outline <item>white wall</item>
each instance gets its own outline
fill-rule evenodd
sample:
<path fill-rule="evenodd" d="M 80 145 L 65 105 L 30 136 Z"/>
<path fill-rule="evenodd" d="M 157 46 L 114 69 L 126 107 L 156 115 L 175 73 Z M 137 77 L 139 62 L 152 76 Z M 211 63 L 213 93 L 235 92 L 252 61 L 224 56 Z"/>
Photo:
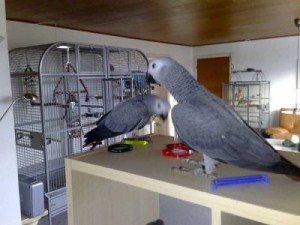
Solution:
<path fill-rule="evenodd" d="M 270 80 L 270 103 L 271 117 L 270 119 L 271 125 L 278 125 L 278 109 L 285 107 L 289 107 L 294 108 L 296 99 L 296 81 L 297 37 L 288 37 L 284 38 L 280 38 L 251 41 L 239 42 L 226 44 L 203 46 L 194 48 L 194 63 L 197 58 L 209 57 L 217 55 L 231 55 L 231 62 L 234 67 L 234 70 L 243 70 L 247 68 L 261 69 L 264 72 L 266 80 Z M 253 78 L 253 74 L 246 75 L 251 79 Z M 243 79 L 242 75 L 241 73 L 240 78 Z"/>
<path fill-rule="evenodd" d="M 0 150 L 0 182 L 1 180 L 0 189 L 0 223 L 4 225 L 17 225 L 21 224 L 21 220 L 19 202 L 19 195 L 17 177 L 17 168 L 15 140 L 12 110 L 0 121 L 0 141 L 1 145 Z M 6 28 L 5 7 L 4 0 L 0 0 L 0 35 L 6 38 L 0 44 L 0 76 L 1 80 L 0 97 L 0 117 L 2 115 L 11 102 L 11 90 L 8 59 L 8 50 L 6 34 Z"/>

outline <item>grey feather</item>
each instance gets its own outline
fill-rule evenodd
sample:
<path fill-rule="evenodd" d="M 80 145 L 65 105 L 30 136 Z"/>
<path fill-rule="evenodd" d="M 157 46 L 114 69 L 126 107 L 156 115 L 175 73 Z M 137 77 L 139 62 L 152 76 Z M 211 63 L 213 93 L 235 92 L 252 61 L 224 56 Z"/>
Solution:
<path fill-rule="evenodd" d="M 101 143 L 102 140 L 113 137 L 130 132 L 134 130 L 143 128 L 147 124 L 149 123 L 152 116 L 157 115 L 164 120 L 167 118 L 170 108 L 170 104 L 164 99 L 160 97 L 153 95 L 139 95 L 120 103 L 112 110 L 107 113 L 101 117 L 99 121 L 96 123 L 97 127 L 90 131 L 85 135 L 85 146 L 92 144 L 95 146 L 93 143 Z"/>
<path fill-rule="evenodd" d="M 265 140 L 264 138 L 245 123 L 238 113 L 221 99 L 211 93 L 202 85 L 197 82 L 187 70 L 171 58 L 159 58 L 154 60 L 150 63 L 148 72 L 157 82 L 166 86 L 167 90 L 171 93 L 178 103 L 172 110 L 172 121 L 178 134 L 182 141 L 194 150 L 204 153 L 214 159 L 247 169 L 267 171 L 277 173 L 300 176 L 300 169 L 280 156 Z"/>

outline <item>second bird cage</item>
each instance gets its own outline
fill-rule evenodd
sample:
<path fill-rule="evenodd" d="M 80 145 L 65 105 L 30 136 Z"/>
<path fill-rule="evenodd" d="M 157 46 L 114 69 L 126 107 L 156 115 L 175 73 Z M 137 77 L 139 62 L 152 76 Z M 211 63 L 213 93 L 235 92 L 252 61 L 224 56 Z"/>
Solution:
<path fill-rule="evenodd" d="M 223 84 L 223 99 L 238 112 L 241 116 L 251 127 L 260 132 L 265 128 L 269 127 L 269 110 L 270 96 L 269 98 L 270 90 L 270 81 L 238 81 L 236 82 L 231 82 L 227 84 Z"/>

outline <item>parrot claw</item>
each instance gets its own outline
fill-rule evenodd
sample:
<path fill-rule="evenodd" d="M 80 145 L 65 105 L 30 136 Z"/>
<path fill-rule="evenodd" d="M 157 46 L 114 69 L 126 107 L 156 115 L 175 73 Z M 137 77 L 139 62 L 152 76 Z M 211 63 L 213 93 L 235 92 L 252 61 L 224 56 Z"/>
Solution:
<path fill-rule="evenodd" d="M 194 175 L 201 176 L 207 176 L 207 178 L 212 179 L 216 179 L 218 176 L 216 170 L 212 171 L 214 172 L 208 173 L 206 172 L 205 167 L 205 166 L 201 166 L 200 168 L 194 170 Z"/>
<path fill-rule="evenodd" d="M 197 165 L 201 166 L 200 167 L 196 169 L 195 168 L 193 174 L 198 176 L 201 175 L 205 175 L 211 178 L 216 178 L 217 176 L 217 171 L 216 173 L 218 161 L 207 158 L 209 157 L 204 157 L 204 160 L 201 161 L 201 160 L 190 159 L 190 158 L 183 159 L 183 162 L 190 164 Z"/>

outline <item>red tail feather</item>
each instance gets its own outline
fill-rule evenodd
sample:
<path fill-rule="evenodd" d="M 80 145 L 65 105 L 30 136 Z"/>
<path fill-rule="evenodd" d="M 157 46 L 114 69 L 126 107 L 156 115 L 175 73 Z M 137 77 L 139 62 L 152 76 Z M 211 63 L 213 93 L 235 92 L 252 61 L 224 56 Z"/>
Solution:
<path fill-rule="evenodd" d="M 300 182 L 300 176 L 292 175 L 287 175 L 288 177 L 295 181 Z"/>

